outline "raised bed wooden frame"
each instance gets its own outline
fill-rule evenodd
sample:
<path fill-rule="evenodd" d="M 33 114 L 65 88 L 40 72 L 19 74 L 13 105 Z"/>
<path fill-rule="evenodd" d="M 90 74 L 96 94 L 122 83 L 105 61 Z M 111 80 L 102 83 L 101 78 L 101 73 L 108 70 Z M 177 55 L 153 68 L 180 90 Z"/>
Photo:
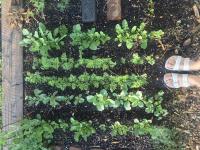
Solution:
<path fill-rule="evenodd" d="M 20 43 L 22 37 L 21 30 L 21 29 L 12 26 L 10 20 L 11 22 L 10 16 L 12 13 L 13 9 L 18 10 L 23 7 L 22 6 L 22 0 L 3 0 L 2 3 L 2 10 L 1 14 L 2 14 L 1 22 L 2 32 L 1 30 L 2 38 L 2 58 L 3 62 L 2 66 L 2 76 L 3 98 L 2 111 L 3 125 L 3 129 L 4 131 L 8 131 L 13 125 L 17 125 L 19 121 L 23 119 L 23 64 L 23 50 L 21 46 L 20 48 L 19 41 Z M 9 148 L 5 147 L 2 149 L 6 150 Z"/>

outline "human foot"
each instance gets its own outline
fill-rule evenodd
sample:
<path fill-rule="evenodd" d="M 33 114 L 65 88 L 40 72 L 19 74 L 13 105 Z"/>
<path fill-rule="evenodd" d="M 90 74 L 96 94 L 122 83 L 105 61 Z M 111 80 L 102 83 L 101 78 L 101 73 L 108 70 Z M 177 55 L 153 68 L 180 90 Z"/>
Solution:
<path fill-rule="evenodd" d="M 196 71 L 200 70 L 200 60 L 198 61 L 193 61 L 189 59 L 191 58 L 184 58 L 180 56 L 172 56 L 169 58 L 168 59 L 165 64 L 165 68 L 169 70 L 176 71 Z"/>
<path fill-rule="evenodd" d="M 193 75 L 183 74 L 167 73 L 169 74 L 165 74 L 164 77 L 164 81 L 166 85 L 170 88 L 175 88 L 186 87 L 184 88 L 191 87 L 200 87 L 200 76 Z"/>

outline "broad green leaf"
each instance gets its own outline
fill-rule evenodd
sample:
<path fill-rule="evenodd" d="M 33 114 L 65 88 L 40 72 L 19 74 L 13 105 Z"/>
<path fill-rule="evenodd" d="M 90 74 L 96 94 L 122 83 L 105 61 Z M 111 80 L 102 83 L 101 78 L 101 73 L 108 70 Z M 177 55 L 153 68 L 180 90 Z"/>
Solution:
<path fill-rule="evenodd" d="M 127 20 L 123 20 L 122 22 L 122 26 L 124 29 L 128 29 L 128 24 Z"/>
<path fill-rule="evenodd" d="M 75 25 L 73 26 L 73 30 L 77 31 L 81 31 L 81 27 L 80 24 Z"/>
<path fill-rule="evenodd" d="M 39 23 L 39 30 L 42 36 L 43 34 L 44 36 L 44 32 L 46 31 L 46 28 L 44 24 L 43 23 Z"/>
<path fill-rule="evenodd" d="M 125 102 L 124 104 L 124 108 L 127 110 L 131 110 L 131 107 L 130 102 Z"/>
<path fill-rule="evenodd" d="M 90 95 L 91 96 L 88 96 L 86 97 L 87 101 L 91 103 L 95 100 L 97 99 L 95 97 Z"/>
<path fill-rule="evenodd" d="M 94 42 L 91 43 L 89 48 L 92 50 L 97 50 L 97 44 Z"/>
<path fill-rule="evenodd" d="M 108 92 L 104 89 L 99 92 L 104 96 L 108 96 Z"/>
<path fill-rule="evenodd" d="M 142 40 L 141 47 L 142 49 L 146 49 L 147 47 L 147 40 Z"/>
<path fill-rule="evenodd" d="M 133 42 L 126 42 L 126 45 L 128 49 L 131 49 L 133 46 L 134 45 Z"/>
<path fill-rule="evenodd" d="M 27 29 L 23 29 L 22 31 L 23 35 L 26 35 L 24 36 L 29 35 L 29 31 Z"/>
<path fill-rule="evenodd" d="M 105 109 L 103 104 L 100 104 L 96 106 L 98 111 L 103 111 Z"/>

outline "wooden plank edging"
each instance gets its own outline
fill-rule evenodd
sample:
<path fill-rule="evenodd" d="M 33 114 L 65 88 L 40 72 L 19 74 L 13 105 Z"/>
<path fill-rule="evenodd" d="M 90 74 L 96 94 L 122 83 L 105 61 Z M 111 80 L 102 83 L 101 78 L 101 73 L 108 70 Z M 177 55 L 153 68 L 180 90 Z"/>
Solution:
<path fill-rule="evenodd" d="M 9 13 L 12 12 L 13 7 L 16 9 L 22 8 L 22 1 L 20 0 L 3 0 L 2 3 L 2 13 L 1 11 L 2 16 L 1 20 L 2 28 L 1 35 L 2 33 L 2 61 L 3 59 L 2 66 L 2 80 L 3 96 L 2 113 L 3 129 L 4 131 L 8 131 L 12 126 L 18 122 L 23 119 L 23 51 L 22 47 L 19 46 L 19 42 L 21 41 L 22 37 L 21 30 L 16 27 L 16 28 L 11 27 L 9 20 Z M 3 150 L 7 150 L 6 146 Z"/>

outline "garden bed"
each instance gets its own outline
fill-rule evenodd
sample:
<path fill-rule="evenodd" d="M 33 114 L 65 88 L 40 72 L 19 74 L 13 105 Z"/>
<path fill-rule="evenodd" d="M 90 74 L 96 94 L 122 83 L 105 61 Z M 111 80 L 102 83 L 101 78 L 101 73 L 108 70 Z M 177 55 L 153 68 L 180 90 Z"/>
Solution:
<path fill-rule="evenodd" d="M 97 15 L 96 22 L 92 23 L 82 23 L 81 1 L 72 0 L 68 3 L 65 1 L 48 1 L 44 3 L 44 7 L 35 3 L 26 3 L 25 8 L 26 15 L 30 11 L 36 14 L 30 20 L 24 17 L 26 23 L 23 28 L 24 38 L 21 43 L 25 50 L 24 69 L 25 84 L 24 87 L 25 94 L 24 109 L 24 120 L 17 134 L 20 136 L 12 143 L 20 147 L 17 149 L 42 149 L 42 147 L 50 147 L 56 145 L 68 150 L 70 146 L 77 145 L 83 149 L 88 150 L 94 148 L 109 149 L 138 149 L 142 150 L 159 149 L 180 149 L 188 144 L 182 145 L 188 138 L 177 134 L 183 130 L 176 130 L 178 120 L 174 114 L 176 110 L 174 102 L 181 96 L 180 91 L 176 92 L 166 88 L 163 82 L 163 76 L 166 72 L 164 68 L 164 62 L 170 56 L 176 54 L 193 57 L 200 51 L 190 50 L 190 43 L 186 46 L 183 42 L 194 35 L 191 31 L 196 25 L 195 19 L 192 15 L 192 2 L 177 0 L 176 1 L 168 0 L 164 1 L 158 0 L 154 2 L 150 0 L 133 1 L 125 0 L 122 1 L 122 18 L 126 20 L 112 21 L 107 21 L 106 6 L 106 1 L 96 0 L 97 10 Z M 179 111 L 184 110 L 180 105 Z M 31 142 L 33 147 L 29 147 Z"/>

